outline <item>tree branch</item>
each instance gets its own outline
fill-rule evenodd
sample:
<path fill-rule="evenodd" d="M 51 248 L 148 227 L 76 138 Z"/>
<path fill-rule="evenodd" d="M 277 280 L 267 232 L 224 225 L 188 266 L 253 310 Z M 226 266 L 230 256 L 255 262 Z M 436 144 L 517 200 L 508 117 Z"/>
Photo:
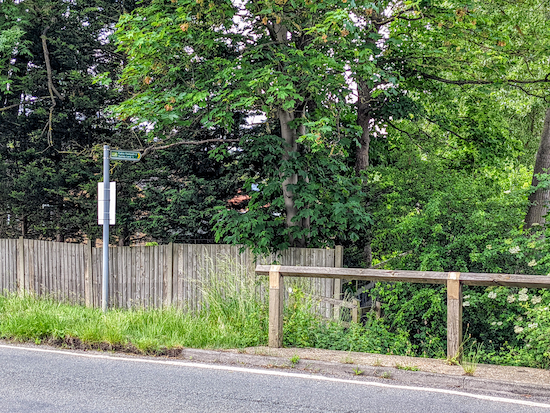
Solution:
<path fill-rule="evenodd" d="M 46 70 L 47 70 L 48 88 L 50 92 L 50 95 L 52 95 L 52 90 L 60 100 L 64 100 L 64 99 L 57 90 L 54 85 L 53 82 L 51 66 L 49 56 L 49 51 L 48 51 L 46 34 L 49 29 L 48 25 L 44 30 L 41 36 L 43 52 L 45 60 Z M 53 101 L 55 99 L 51 96 Z"/>
<path fill-rule="evenodd" d="M 48 51 L 46 34 L 49 29 L 49 26 L 47 26 L 43 31 L 41 36 L 43 53 L 47 72 L 47 79 L 48 89 L 52 103 L 49 110 L 49 115 L 48 122 L 46 123 L 48 144 L 49 146 L 53 146 L 52 134 L 53 126 L 53 114 L 56 103 L 54 93 L 61 101 L 63 98 L 56 89 L 53 83 L 51 66 L 49 56 L 49 51 Z"/>
<path fill-rule="evenodd" d="M 0 108 L 0 112 L 4 111 L 20 106 L 21 103 L 16 103 L 18 104 L 14 104 L 4 107 Z"/>
<path fill-rule="evenodd" d="M 21 102 L 4 107 L 0 108 L 0 112 L 8 110 L 19 106 L 24 103 L 24 102 L 25 101 Z M 46 96 L 42 97 L 36 98 L 36 100 L 31 102 L 32 103 L 45 99 L 46 99 L 51 96 Z"/>
<path fill-rule="evenodd" d="M 550 83 L 550 73 L 547 74 L 544 79 L 526 80 L 511 79 L 495 80 L 453 80 L 442 78 L 438 76 L 420 72 L 418 72 L 419 75 L 427 79 L 435 80 L 444 83 L 458 85 L 483 85 L 499 83 L 508 83 L 514 86 L 514 84 L 527 84 L 546 83 Z"/>
<path fill-rule="evenodd" d="M 430 119 L 426 117 L 425 119 L 429 122 L 450 133 L 458 138 L 462 140 L 465 140 L 462 136 L 455 132 L 449 129 L 444 127 L 435 121 Z"/>
<path fill-rule="evenodd" d="M 142 158 L 154 151 L 167 149 L 183 145 L 198 145 L 208 143 L 218 143 L 235 142 L 239 142 L 241 139 L 233 139 L 215 138 L 211 138 L 213 139 L 208 139 L 196 141 L 181 141 L 170 144 L 158 146 L 151 146 L 146 148 L 142 153 L 141 158 Z M 192 136 L 193 137 L 197 135 L 200 131 L 196 131 Z"/>

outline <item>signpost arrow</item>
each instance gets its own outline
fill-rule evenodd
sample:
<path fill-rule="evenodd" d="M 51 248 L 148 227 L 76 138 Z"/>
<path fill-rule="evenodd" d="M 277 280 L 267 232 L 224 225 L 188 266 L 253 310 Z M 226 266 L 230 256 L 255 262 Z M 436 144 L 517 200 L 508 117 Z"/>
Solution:
<path fill-rule="evenodd" d="M 139 161 L 141 157 L 141 153 L 139 151 L 125 150 L 111 150 L 110 153 L 110 159 L 113 160 L 135 161 Z"/>

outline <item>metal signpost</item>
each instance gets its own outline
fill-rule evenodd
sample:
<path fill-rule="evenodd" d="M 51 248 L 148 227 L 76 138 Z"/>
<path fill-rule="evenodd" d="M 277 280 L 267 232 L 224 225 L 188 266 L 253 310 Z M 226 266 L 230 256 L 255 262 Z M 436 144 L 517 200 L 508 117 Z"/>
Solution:
<path fill-rule="evenodd" d="M 110 219 L 110 198 L 111 194 L 110 171 L 110 160 L 139 161 L 141 157 L 141 153 L 137 151 L 123 150 L 115 150 L 111 151 L 109 145 L 104 145 L 103 168 L 103 217 L 103 221 L 98 215 L 98 220 L 103 226 L 103 266 L 102 289 L 102 311 L 107 313 L 109 302 L 109 224 L 114 225 L 115 221 Z"/>

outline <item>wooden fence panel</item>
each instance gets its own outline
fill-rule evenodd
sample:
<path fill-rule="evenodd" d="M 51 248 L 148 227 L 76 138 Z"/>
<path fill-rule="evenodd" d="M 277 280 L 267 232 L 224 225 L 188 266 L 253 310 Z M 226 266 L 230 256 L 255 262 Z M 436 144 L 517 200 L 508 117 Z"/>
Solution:
<path fill-rule="evenodd" d="M 17 246 L 18 240 L 8 239 L 0 239 L 0 292 L 17 292 Z"/>
<path fill-rule="evenodd" d="M 248 249 L 241 253 L 239 246 L 211 244 L 171 244 L 151 247 L 111 247 L 109 251 L 110 266 L 109 283 L 109 298 L 111 307 L 159 307 L 171 305 L 196 311 L 200 309 L 203 301 L 202 286 L 213 282 L 225 272 L 254 274 L 256 262 L 252 253 Z M 101 307 L 103 248 L 92 248 L 88 245 L 36 240 L 21 240 L 0 239 L 0 291 L 16 292 L 19 282 L 22 289 L 41 295 L 48 295 L 70 302 Z M 288 265 L 335 267 L 335 250 L 295 248 L 285 251 L 275 256 L 260 257 L 257 261 L 264 264 L 278 263 Z M 295 280 L 308 294 L 330 298 L 335 294 L 333 279 L 312 279 L 296 278 Z M 267 299 L 267 278 L 261 278 L 257 291 L 261 299 Z M 327 316 L 331 311 L 331 305 L 323 304 L 322 311 Z"/>

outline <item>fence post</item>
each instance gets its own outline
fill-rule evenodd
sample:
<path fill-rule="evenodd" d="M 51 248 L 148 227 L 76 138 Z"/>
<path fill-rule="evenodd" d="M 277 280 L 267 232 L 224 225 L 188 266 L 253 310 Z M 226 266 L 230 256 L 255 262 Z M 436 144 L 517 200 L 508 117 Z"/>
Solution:
<path fill-rule="evenodd" d="M 25 279 L 24 272 L 25 268 L 24 261 L 24 239 L 22 235 L 18 240 L 17 247 L 17 290 L 21 295 L 25 290 Z"/>
<path fill-rule="evenodd" d="M 359 313 L 360 307 L 360 300 L 356 299 L 352 299 L 352 303 L 353 302 L 355 306 L 351 309 L 351 316 L 352 322 L 357 323 L 360 321 L 360 317 Z"/>
<path fill-rule="evenodd" d="M 447 358 L 450 359 L 455 358 L 460 362 L 462 349 L 461 347 L 462 341 L 462 287 L 460 281 L 460 272 L 450 272 L 447 281 Z"/>
<path fill-rule="evenodd" d="M 284 293 L 284 282 L 279 270 L 281 265 L 272 265 L 269 272 L 269 282 L 270 286 L 269 299 L 269 334 L 268 341 L 269 347 L 279 348 L 282 347 L 283 341 L 283 315 Z"/>
<path fill-rule="evenodd" d="M 335 258 L 334 267 L 339 268 L 343 267 L 343 246 L 335 246 Z M 334 279 L 334 299 L 341 300 L 342 298 L 342 279 Z M 334 306 L 334 316 L 336 320 L 340 320 L 341 306 Z"/>
<path fill-rule="evenodd" d="M 92 251 L 92 244 L 91 240 L 88 240 L 88 243 L 84 245 L 85 247 L 85 255 L 86 259 L 85 268 L 85 283 L 84 287 L 85 301 L 85 305 L 88 307 L 93 307 L 93 280 Z"/>
<path fill-rule="evenodd" d="M 164 287 L 163 291 L 164 293 L 164 297 L 163 306 L 168 307 L 172 305 L 173 287 L 173 244 L 174 243 L 170 242 L 167 247 L 166 259 L 166 264 L 163 281 Z"/>

